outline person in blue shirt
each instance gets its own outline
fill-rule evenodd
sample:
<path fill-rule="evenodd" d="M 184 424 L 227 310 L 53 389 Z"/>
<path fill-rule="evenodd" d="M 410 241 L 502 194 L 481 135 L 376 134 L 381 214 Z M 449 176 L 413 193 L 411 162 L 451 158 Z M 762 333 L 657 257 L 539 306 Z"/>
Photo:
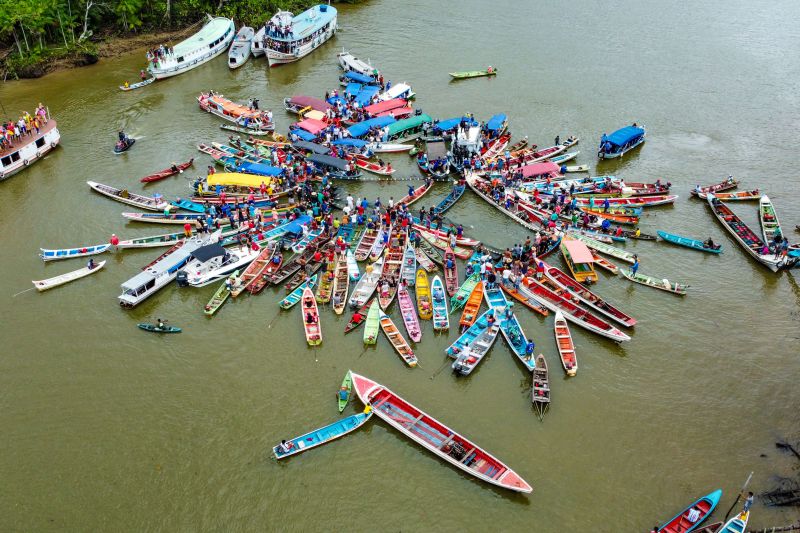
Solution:
<path fill-rule="evenodd" d="M 637 255 L 634 255 L 634 262 L 631 267 L 630 269 L 631 275 L 635 276 L 638 270 L 639 266 L 639 260 Z"/>
<path fill-rule="evenodd" d="M 603 232 L 607 232 L 610 230 L 611 224 L 609 220 L 604 218 L 601 224 L 601 229 Z"/>
<path fill-rule="evenodd" d="M 603 208 L 604 212 L 608 212 L 610 206 L 610 202 L 608 198 L 605 198 L 603 202 Z"/>

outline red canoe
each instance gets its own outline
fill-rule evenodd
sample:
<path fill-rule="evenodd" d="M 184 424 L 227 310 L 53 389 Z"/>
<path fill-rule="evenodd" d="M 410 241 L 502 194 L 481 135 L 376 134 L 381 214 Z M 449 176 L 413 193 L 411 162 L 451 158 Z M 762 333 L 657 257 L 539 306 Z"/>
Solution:
<path fill-rule="evenodd" d="M 193 163 L 193 158 L 187 162 L 176 166 L 177 171 L 171 167 L 161 171 L 144 177 L 140 179 L 140 182 L 147 183 L 157 181 L 171 176 L 177 174 L 191 166 Z"/>
<path fill-rule="evenodd" d="M 358 396 L 363 403 L 372 407 L 374 413 L 390 425 L 423 447 L 462 470 L 488 483 L 517 492 L 529 493 L 533 490 L 530 485 L 503 463 L 463 436 L 404 400 L 387 388 L 363 376 L 351 372 L 352 382 Z"/>

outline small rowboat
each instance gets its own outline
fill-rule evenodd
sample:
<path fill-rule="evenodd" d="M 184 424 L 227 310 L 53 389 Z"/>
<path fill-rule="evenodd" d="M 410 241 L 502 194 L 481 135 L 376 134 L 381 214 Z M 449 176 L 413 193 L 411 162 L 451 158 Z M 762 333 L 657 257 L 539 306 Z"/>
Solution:
<path fill-rule="evenodd" d="M 594 264 L 599 267 L 607 271 L 613 275 L 617 275 L 619 272 L 619 267 L 611 262 L 602 257 L 594 251 L 592 251 L 592 255 L 594 260 Z"/>
<path fill-rule="evenodd" d="M 205 213 L 205 207 L 201 204 L 193 202 L 189 200 L 179 198 L 169 204 L 178 208 L 197 213 Z"/>
<path fill-rule="evenodd" d="M 366 323 L 363 338 L 364 344 L 376 344 L 380 327 L 381 311 L 377 298 L 372 300 L 366 317 Z"/>
<path fill-rule="evenodd" d="M 556 343 L 559 353 L 563 368 L 568 376 L 572 376 L 576 375 L 578 367 L 574 346 L 567 322 L 560 310 L 555 313 L 554 331 Z"/>
<path fill-rule="evenodd" d="M 205 219 L 205 215 L 185 213 L 171 213 L 167 215 L 159 213 L 124 212 L 120 214 L 125 218 L 132 221 L 149 223 L 164 224 L 178 224 L 183 225 L 188 222 L 193 224 L 199 228 L 201 219 Z M 218 219 L 222 223 L 229 223 L 228 218 Z"/>
<path fill-rule="evenodd" d="M 601 253 L 631 263 L 635 263 L 634 254 L 605 243 L 603 243 L 589 237 L 579 234 L 573 234 L 572 236 L 576 239 L 581 241 L 588 247 Z"/>
<path fill-rule="evenodd" d="M 450 300 L 450 308 L 451 312 L 454 312 L 461 308 L 467 301 L 470 296 L 474 292 L 474 288 L 479 284 L 480 278 L 479 273 L 476 272 L 464 280 L 463 283 L 452 296 Z"/>
<path fill-rule="evenodd" d="M 395 153 L 407 151 L 411 150 L 413 147 L 413 145 L 404 144 L 400 143 L 389 143 L 375 142 L 367 145 L 367 148 L 374 153 Z"/>
<path fill-rule="evenodd" d="M 636 240 L 640 240 L 653 241 L 657 240 L 657 236 L 649 234 L 643 233 L 641 231 L 637 232 L 628 230 L 624 230 L 620 235 L 613 234 L 611 238 L 615 240 L 620 239 L 626 239 L 628 238 Z"/>
<path fill-rule="evenodd" d="M 318 278 L 318 274 L 315 274 L 294 289 L 279 303 L 280 307 L 287 310 L 291 308 L 301 300 L 302 295 L 306 288 L 313 289 Z"/>
<path fill-rule="evenodd" d="M 102 244 L 98 245 L 64 249 L 40 249 L 40 256 L 42 260 L 46 262 L 49 261 L 74 258 L 96 255 L 105 252 L 110 248 L 111 244 Z"/>
<path fill-rule="evenodd" d="M 659 230 L 657 232 L 658 236 L 666 242 L 705 252 L 717 254 L 721 253 L 722 249 L 721 245 L 717 245 L 713 248 L 708 248 L 703 241 L 680 236 Z"/>
<path fill-rule="evenodd" d="M 137 83 L 126 86 L 125 85 L 119 86 L 119 89 L 123 91 L 129 91 L 143 87 L 152 83 L 156 80 L 155 76 L 150 78 L 146 79 Z"/>
<path fill-rule="evenodd" d="M 360 225 L 356 224 L 354 227 L 349 239 L 348 249 L 354 252 L 357 248 L 364 234 L 366 229 L 366 225 Z"/>
<path fill-rule="evenodd" d="M 459 286 L 458 281 L 458 270 L 454 252 L 449 246 L 445 249 L 444 258 L 445 262 L 444 269 L 445 286 L 447 291 L 447 294 L 452 297 L 455 296 Z M 452 268 L 448 268 L 448 264 L 452 264 Z"/>
<path fill-rule="evenodd" d="M 421 248 L 415 248 L 415 253 L 417 264 L 428 272 L 433 272 L 437 270 L 438 266 L 424 253 Z"/>
<path fill-rule="evenodd" d="M 692 531 L 700 525 L 712 513 L 719 501 L 722 495 L 722 490 L 717 490 L 702 497 L 690 505 L 658 528 L 658 533 L 684 533 Z M 690 517 L 694 518 L 695 513 L 698 516 L 691 522 Z"/>
<path fill-rule="evenodd" d="M 721 529 L 718 530 L 718 533 L 745 533 L 749 516 L 749 512 L 743 510 L 741 513 L 733 517 L 724 524 Z"/>
<path fill-rule="evenodd" d="M 400 278 L 406 282 L 408 286 L 414 286 L 417 267 L 416 252 L 409 242 L 404 252 L 403 259 L 403 264 L 401 268 Z"/>
<path fill-rule="evenodd" d="M 373 411 L 377 416 L 427 450 L 467 473 L 485 482 L 517 492 L 528 493 L 532 491 L 531 486 L 506 465 L 468 439 L 414 406 L 385 387 L 363 376 L 353 373 L 352 377 L 356 393 L 362 402 L 373 407 Z"/>
<path fill-rule="evenodd" d="M 441 252 L 426 240 L 424 239 L 419 241 L 419 249 L 432 261 L 440 266 L 443 266 L 443 257 Z"/>
<path fill-rule="evenodd" d="M 279 245 L 275 245 L 276 250 L 278 250 L 272 257 L 263 271 L 260 276 L 256 277 L 252 283 L 246 289 L 253 295 L 260 293 L 267 285 L 269 285 L 273 275 L 280 270 L 283 261 L 283 257 L 279 250 Z"/>
<path fill-rule="evenodd" d="M 441 215 L 454 205 L 461 197 L 466 189 L 466 185 L 455 183 L 449 195 L 433 208 L 434 214 Z"/>
<path fill-rule="evenodd" d="M 158 327 L 158 325 L 151 324 L 147 323 L 140 323 L 136 325 L 141 329 L 149 332 L 164 333 L 179 333 L 182 331 L 180 327 L 168 326 Z"/>
<path fill-rule="evenodd" d="M 343 313 L 347 303 L 347 295 L 349 291 L 349 277 L 347 263 L 346 254 L 339 254 L 336 265 L 332 287 L 332 306 L 335 313 L 339 315 Z"/>
<path fill-rule="evenodd" d="M 532 382 L 531 401 L 538 414 L 541 421 L 545 413 L 549 407 L 551 399 L 550 394 L 549 380 L 547 363 L 543 354 L 537 354 L 535 366 L 532 375 Z"/>
<path fill-rule="evenodd" d="M 719 533 L 719 532 L 723 525 L 723 522 L 716 522 L 711 524 L 704 526 L 698 529 L 693 529 L 691 533 Z"/>
<path fill-rule="evenodd" d="M 382 274 L 383 258 L 379 258 L 371 267 L 371 271 L 365 273 L 358 282 L 355 287 L 353 292 L 350 297 L 349 302 L 350 307 L 355 308 L 362 306 L 371 298 L 375 291 L 379 280 Z"/>
<path fill-rule="evenodd" d="M 204 314 L 210 316 L 214 315 L 219 308 L 226 302 L 231 293 L 231 287 L 235 286 L 236 281 L 239 276 L 239 271 L 237 270 L 226 279 L 220 285 L 204 308 Z"/>
<path fill-rule="evenodd" d="M 360 241 L 356 247 L 354 254 L 356 261 L 364 261 L 369 258 L 370 253 L 377 239 L 380 238 L 381 230 L 377 228 L 367 229 L 364 233 Z"/>
<path fill-rule="evenodd" d="M 365 171 L 379 175 L 392 175 L 398 170 L 394 168 L 393 169 L 390 163 L 383 166 L 376 162 L 372 162 L 363 157 L 355 157 L 352 161 L 355 166 Z"/>
<path fill-rule="evenodd" d="M 316 290 L 316 301 L 322 304 L 330 302 L 332 295 L 332 286 L 336 262 L 332 261 L 327 263 L 327 265 L 324 271 L 321 275 L 319 284 Z"/>
<path fill-rule="evenodd" d="M 492 68 L 492 70 L 464 71 L 452 72 L 448 74 L 454 79 L 466 79 L 478 77 L 494 76 L 498 73 L 496 68 Z"/>
<path fill-rule="evenodd" d="M 282 459 L 322 445 L 348 434 L 362 426 L 371 416 L 371 412 L 352 415 L 285 442 L 286 447 L 285 449 L 283 443 L 278 445 L 273 448 L 273 453 L 276 459 Z"/>
<path fill-rule="evenodd" d="M 639 223 L 639 217 L 634 215 L 629 215 L 615 214 L 611 212 L 605 212 L 601 210 L 595 210 L 584 208 L 582 208 L 583 211 L 590 215 L 615 222 L 619 224 L 630 225 L 635 225 Z"/>
<path fill-rule="evenodd" d="M 225 124 L 221 124 L 220 127 L 221 129 L 238 133 L 249 135 L 263 136 L 270 135 L 273 131 L 264 130 L 260 130 L 231 125 Z"/>
<path fill-rule="evenodd" d="M 392 247 L 386 252 L 382 270 L 382 277 L 386 280 L 394 280 L 394 283 L 388 285 L 388 290 L 384 292 L 382 287 L 378 286 L 380 307 L 385 310 L 390 306 L 395 297 L 400 279 L 400 272 L 403 262 L 403 252 L 397 247 Z"/>
<path fill-rule="evenodd" d="M 148 197 L 133 193 L 125 189 L 119 189 L 115 187 L 91 181 L 85 182 L 95 191 L 114 200 L 143 209 L 153 211 L 163 211 L 169 204 L 160 198 Z"/>
<path fill-rule="evenodd" d="M 450 367 L 459 375 L 465 376 L 470 374 L 482 360 L 491 348 L 495 341 L 500 330 L 495 321 L 491 326 L 487 318 L 494 315 L 494 310 L 488 310 L 449 347 L 446 352 L 451 357 L 457 358 Z"/>
<path fill-rule="evenodd" d="M 776 235 L 783 236 L 779 220 L 775 211 L 774 206 L 767 195 L 763 195 L 759 201 L 759 219 L 762 230 L 762 235 L 765 243 L 769 244 L 774 242 Z"/>
<path fill-rule="evenodd" d="M 432 233 L 425 230 L 417 229 L 416 231 L 427 241 L 433 246 L 445 252 L 449 246 L 448 242 Z M 460 259 L 465 260 L 469 258 L 473 253 L 470 249 L 456 245 L 456 247 L 452 249 L 453 254 Z"/>
<path fill-rule="evenodd" d="M 424 320 L 429 320 L 432 318 L 433 312 L 431 301 L 430 287 L 426 271 L 422 269 L 418 269 L 416 275 L 416 282 L 415 286 L 417 306 L 419 313 L 419 317 Z"/>
<path fill-rule="evenodd" d="M 249 264 L 238 278 L 235 284 L 231 290 L 230 295 L 235 298 L 240 294 L 247 289 L 258 279 L 262 276 L 277 252 L 278 247 L 274 245 L 270 245 L 265 247 L 253 261 Z"/>
<path fill-rule="evenodd" d="M 420 342 L 422 335 L 414 303 L 406 287 L 401 286 L 398 290 L 398 302 L 401 314 L 405 327 L 410 339 L 415 342 Z"/>
<path fill-rule="evenodd" d="M 311 230 L 305 235 L 299 239 L 296 243 L 291 246 L 292 251 L 296 253 L 301 253 L 313 242 L 317 240 L 322 233 L 323 230 L 321 229 Z"/>
<path fill-rule="evenodd" d="M 703 187 L 699 187 L 699 185 L 690 193 L 694 196 L 699 196 L 704 193 L 706 199 L 709 193 L 715 193 L 737 188 L 740 181 L 734 180 L 732 176 L 730 176 L 725 180 L 715 184 Z"/>
<path fill-rule="evenodd" d="M 144 177 L 140 179 L 140 182 L 147 183 L 161 180 L 176 174 L 181 173 L 188 168 L 193 164 L 193 157 L 188 162 L 177 165 L 175 165 L 176 170 L 170 167 L 161 171 Z"/>
<path fill-rule="evenodd" d="M 726 192 L 718 192 L 713 194 L 720 200 L 726 202 L 733 201 L 755 201 L 760 200 L 761 194 L 758 188 L 753 190 Z M 701 193 L 696 196 L 702 199 L 707 199 L 708 193 Z"/>
<path fill-rule="evenodd" d="M 32 281 L 36 289 L 40 292 L 56 287 L 87 276 L 101 270 L 105 265 L 107 261 L 103 261 L 95 264 L 94 268 L 89 269 L 88 266 L 74 271 L 50 278 L 44 280 Z"/>
<path fill-rule="evenodd" d="M 348 249 L 346 252 L 346 265 L 348 274 L 350 281 L 358 281 L 361 275 L 359 269 L 358 265 L 355 258 L 352 250 Z"/>
<path fill-rule="evenodd" d="M 429 179 L 422 185 L 413 190 L 413 194 L 406 195 L 398 201 L 396 205 L 398 206 L 402 204 L 408 207 L 424 196 L 427 192 L 431 190 L 434 182 Z"/>
<path fill-rule="evenodd" d="M 383 253 L 388 243 L 388 239 L 391 238 L 391 228 L 382 228 L 371 249 L 368 257 L 370 261 L 376 261 Z"/>
<path fill-rule="evenodd" d="M 555 267 L 550 266 L 545 269 L 546 276 L 557 285 L 569 292 L 580 300 L 585 305 L 592 310 L 600 313 L 620 324 L 624 325 L 628 327 L 633 327 L 636 323 L 635 319 L 620 310 L 571 278 L 564 272 Z"/>
<path fill-rule="evenodd" d="M 601 204 L 607 199 L 611 206 L 651 207 L 670 204 L 674 203 L 679 197 L 676 195 L 664 195 L 662 196 L 630 197 L 614 197 L 602 198 L 599 196 L 584 196 L 576 198 L 577 205 L 582 207 L 589 206 L 594 199 L 594 206 Z"/>
<path fill-rule="evenodd" d="M 628 269 L 620 269 L 623 276 L 633 282 L 682 296 L 686 294 L 686 289 L 690 286 L 671 282 L 666 279 L 659 279 L 637 272 L 636 274 L 632 274 Z"/>
<path fill-rule="evenodd" d="M 513 352 L 528 370 L 532 371 L 535 366 L 535 361 L 525 353 L 528 344 L 528 340 L 521 327 L 514 313 L 505 313 L 509 308 L 509 304 L 500 288 L 494 287 L 491 289 L 484 287 L 484 296 L 488 306 L 493 309 L 502 333 Z"/>
<path fill-rule="evenodd" d="M 449 238 L 448 232 L 432 228 L 430 229 L 420 224 L 414 223 L 413 228 L 430 233 L 443 240 L 447 241 Z M 481 243 L 480 241 L 462 236 L 456 238 L 456 244 L 465 247 L 474 247 Z"/>
<path fill-rule="evenodd" d="M 316 246 L 307 248 L 302 254 L 294 256 L 287 261 L 283 262 L 281 268 L 271 276 L 270 281 L 272 284 L 277 285 L 287 280 L 285 288 L 289 293 L 305 281 L 307 277 L 313 274 L 322 267 L 322 261 L 314 261 L 313 257 L 316 252 Z M 320 254 L 325 253 L 324 247 Z"/>
<path fill-rule="evenodd" d="M 305 335 L 307 342 L 310 346 L 315 346 L 321 344 L 322 340 L 322 334 L 321 327 L 319 323 L 319 313 L 315 297 L 310 287 L 305 287 L 302 294 L 301 301 L 302 301 L 301 316 L 303 323 Z"/>
<path fill-rule="evenodd" d="M 544 316 L 548 316 L 549 314 L 548 308 L 542 305 L 539 301 L 530 294 L 521 290 L 501 284 L 501 289 L 528 308 Z"/>
<path fill-rule="evenodd" d="M 464 309 L 460 318 L 459 324 L 461 331 L 472 326 L 477 318 L 483 299 L 484 286 L 479 277 L 464 305 Z"/>
<path fill-rule="evenodd" d="M 350 399 L 352 391 L 352 378 L 349 370 L 344 377 L 338 393 L 337 394 L 338 409 L 341 414 L 346 407 Z"/>
<path fill-rule="evenodd" d="M 346 325 L 344 330 L 345 334 L 350 332 L 357 328 L 358 326 L 366 321 L 368 311 L 371 307 L 373 301 L 371 300 L 362 306 L 356 311 L 355 311 Z"/>
<path fill-rule="evenodd" d="M 389 316 L 382 312 L 380 314 L 380 325 L 388 339 L 400 356 L 409 367 L 415 367 L 418 362 L 416 356 L 408 343 L 402 335 Z"/>
<path fill-rule="evenodd" d="M 444 290 L 444 286 L 440 277 L 437 274 L 433 279 L 431 284 L 432 292 L 433 324 L 434 330 L 440 331 L 449 329 L 449 320 L 446 296 Z"/>

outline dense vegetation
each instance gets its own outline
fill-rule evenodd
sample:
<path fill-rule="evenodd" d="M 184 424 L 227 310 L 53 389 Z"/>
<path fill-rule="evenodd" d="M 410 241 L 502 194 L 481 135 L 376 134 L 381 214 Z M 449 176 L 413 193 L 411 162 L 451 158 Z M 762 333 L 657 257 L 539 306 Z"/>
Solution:
<path fill-rule="evenodd" d="M 95 43 L 100 36 L 128 34 L 181 28 L 198 21 L 207 13 L 233 18 L 240 25 L 260 26 L 279 9 L 300 11 L 323 0 L 0 0 L 0 40 L 8 49 L 3 59 L 5 75 L 10 77 L 36 75 L 37 66 L 57 58 L 71 58 L 75 64 L 86 64 L 97 60 Z"/>

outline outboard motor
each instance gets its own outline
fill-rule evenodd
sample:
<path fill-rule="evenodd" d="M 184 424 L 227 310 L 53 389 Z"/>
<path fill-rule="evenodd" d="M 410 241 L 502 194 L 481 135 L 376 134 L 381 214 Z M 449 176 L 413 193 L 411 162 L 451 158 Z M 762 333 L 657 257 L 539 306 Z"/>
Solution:
<path fill-rule="evenodd" d="M 179 270 L 176 277 L 176 282 L 179 287 L 185 287 L 189 286 L 188 277 L 188 273 L 184 270 Z"/>

